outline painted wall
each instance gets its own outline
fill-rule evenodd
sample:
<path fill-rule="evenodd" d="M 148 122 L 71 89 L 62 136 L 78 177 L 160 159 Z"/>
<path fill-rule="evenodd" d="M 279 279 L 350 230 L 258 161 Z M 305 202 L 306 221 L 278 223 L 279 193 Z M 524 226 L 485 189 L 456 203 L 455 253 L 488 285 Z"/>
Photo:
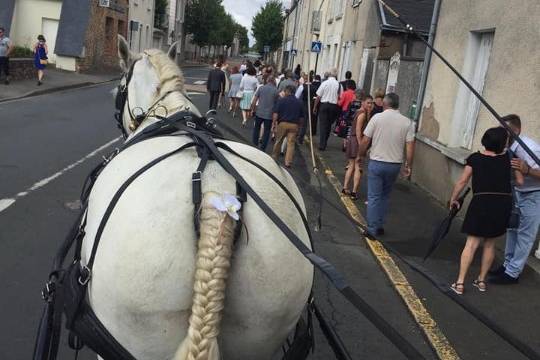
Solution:
<path fill-rule="evenodd" d="M 318 72 L 322 74 L 329 69 L 334 67 L 338 67 L 338 72 L 342 53 L 343 35 L 343 31 L 345 20 L 345 13 L 348 9 L 346 5 L 349 1 L 339 0 L 328 0 L 323 6 L 322 26 L 320 40 L 323 44 L 323 50 L 321 55 Z"/>
<path fill-rule="evenodd" d="M 10 37 L 15 45 L 27 47 L 32 49 L 37 40 L 37 36 L 44 33 L 44 22 L 53 23 L 59 22 L 62 3 L 62 1 L 56 0 L 16 0 L 15 9 L 11 29 Z M 49 47 L 50 61 L 54 63 L 54 45 L 56 38 L 56 32 L 45 33 Z M 52 28 L 45 24 L 47 29 Z"/>
<path fill-rule="evenodd" d="M 501 115 L 512 113 L 519 114 L 524 124 L 524 133 L 540 141 L 540 119 L 538 115 L 537 100 L 540 89 L 540 3 L 536 0 L 454 0 L 442 2 L 437 33 L 434 45 L 459 71 L 463 70 L 470 31 L 495 30 L 489 65 L 486 76 L 483 95 Z M 460 173 L 464 159 L 472 152 L 481 149 L 480 140 L 485 129 L 499 125 L 491 114 L 481 105 L 474 133 L 472 145 L 470 149 L 452 147 L 453 118 L 457 95 L 460 86 L 458 78 L 434 55 L 430 68 L 419 132 L 421 145 L 417 147 L 413 172 L 413 179 L 439 199 L 447 200 L 452 187 Z"/>
<path fill-rule="evenodd" d="M 477 0 L 473 2 L 466 0 L 456 0 L 442 2 L 438 28 L 434 46 L 459 70 L 463 69 L 470 31 L 495 30 L 494 40 L 483 93 L 484 97 L 502 114 L 515 113 L 519 114 L 525 123 L 525 132 L 540 139 L 540 118 L 538 118 L 537 99 L 540 89 L 540 29 L 540 2 L 536 0 Z M 432 116 L 422 120 L 422 127 L 434 127 L 436 121 L 439 132 L 430 134 L 432 138 L 445 145 L 449 144 L 452 134 L 452 117 L 459 86 L 457 77 L 449 71 L 440 60 L 434 57 L 431 64 L 424 107 L 432 108 Z M 481 106 L 473 141 L 472 151 L 480 148 L 480 139 L 485 129 L 498 125 L 491 115 Z"/>

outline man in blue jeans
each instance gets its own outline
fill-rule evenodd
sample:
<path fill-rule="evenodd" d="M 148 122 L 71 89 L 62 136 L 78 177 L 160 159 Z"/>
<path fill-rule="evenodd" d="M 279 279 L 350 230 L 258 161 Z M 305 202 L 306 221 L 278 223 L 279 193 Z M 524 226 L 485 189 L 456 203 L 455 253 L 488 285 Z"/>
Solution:
<path fill-rule="evenodd" d="M 405 159 L 404 148 L 406 148 L 406 160 L 403 173 L 405 177 L 410 177 L 414 148 L 414 126 L 411 120 L 399 113 L 399 96 L 394 93 L 389 93 L 383 98 L 383 112 L 374 116 L 369 121 L 360 144 L 359 155 L 364 157 L 371 143 L 370 160 L 368 166 L 368 199 L 367 214 L 368 230 L 371 235 L 384 235 L 384 224 L 388 206 L 389 195 L 399 174 Z"/>
<path fill-rule="evenodd" d="M 490 278 L 490 282 L 497 284 L 513 284 L 517 283 L 522 272 L 535 241 L 540 225 L 540 168 L 518 143 L 514 141 L 510 148 L 516 157 L 512 162 L 512 167 L 521 172 L 524 176 L 524 181 L 523 185 L 515 187 L 515 201 L 520 213 L 518 229 L 508 229 L 506 238 L 505 259 L 504 265 L 492 272 L 493 277 Z M 518 115 L 511 114 L 502 118 L 509 126 L 534 153 L 538 157 L 540 157 L 540 144 L 529 137 L 521 136 L 521 121 Z"/>

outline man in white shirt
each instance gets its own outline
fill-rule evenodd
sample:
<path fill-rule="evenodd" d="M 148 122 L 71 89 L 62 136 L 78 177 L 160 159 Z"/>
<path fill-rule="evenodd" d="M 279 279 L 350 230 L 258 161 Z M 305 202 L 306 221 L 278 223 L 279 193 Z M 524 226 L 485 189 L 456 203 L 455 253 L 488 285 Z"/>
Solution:
<path fill-rule="evenodd" d="M 399 113 L 399 97 L 394 93 L 389 93 L 384 97 L 383 104 L 384 111 L 372 117 L 365 128 L 363 137 L 359 147 L 359 155 L 364 157 L 371 143 L 370 160 L 368 166 L 368 200 L 367 213 L 368 231 L 373 235 L 384 235 L 384 224 L 388 206 L 389 195 L 398 176 L 403 163 L 405 160 L 404 173 L 405 178 L 410 176 L 414 149 L 414 126 L 411 120 Z M 403 153 L 406 147 L 406 159 Z"/>
<path fill-rule="evenodd" d="M 540 225 L 540 167 L 524 149 L 519 143 L 513 142 L 510 148 L 515 157 L 512 161 L 512 166 L 524 175 L 524 184 L 515 187 L 515 204 L 519 210 L 519 224 L 517 229 L 508 229 L 506 237 L 505 256 L 505 262 L 500 268 L 490 273 L 493 277 L 489 279 L 491 283 L 502 284 L 516 284 L 526 263 L 537 236 Z M 512 114 L 503 117 L 503 119 L 533 153 L 540 158 L 540 144 L 529 137 L 521 136 L 521 121 L 518 115 Z M 535 255 L 540 258 L 540 248 Z"/>
<path fill-rule="evenodd" d="M 340 90 L 340 85 L 337 79 L 337 69 L 333 68 L 328 72 L 329 74 L 328 79 L 321 84 L 316 93 L 317 97 L 314 106 L 314 113 L 318 115 L 320 130 L 319 150 L 323 151 L 327 148 L 327 143 L 331 130 L 331 126 L 338 118 L 341 110 L 337 104 Z"/>

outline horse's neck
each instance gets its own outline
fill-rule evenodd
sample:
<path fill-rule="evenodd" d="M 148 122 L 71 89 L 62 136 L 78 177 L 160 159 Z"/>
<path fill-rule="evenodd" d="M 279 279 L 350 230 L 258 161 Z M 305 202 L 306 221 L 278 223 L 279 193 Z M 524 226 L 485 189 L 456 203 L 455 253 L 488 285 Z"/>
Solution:
<path fill-rule="evenodd" d="M 198 110 L 194 105 L 186 96 L 183 92 L 179 91 L 175 91 L 175 92 L 168 94 L 164 99 L 157 103 L 154 110 L 155 114 L 161 117 L 169 117 L 178 112 L 183 111 L 192 111 L 195 115 L 200 116 L 200 112 Z M 134 134 L 136 134 L 142 131 L 147 127 L 156 122 L 160 120 L 156 117 L 151 115 L 145 119 L 137 129 Z"/>

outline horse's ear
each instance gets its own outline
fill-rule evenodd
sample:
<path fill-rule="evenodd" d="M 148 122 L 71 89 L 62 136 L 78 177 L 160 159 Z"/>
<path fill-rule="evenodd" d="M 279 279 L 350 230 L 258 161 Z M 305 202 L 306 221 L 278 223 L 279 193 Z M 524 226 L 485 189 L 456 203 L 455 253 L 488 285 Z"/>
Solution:
<path fill-rule="evenodd" d="M 120 66 L 125 72 L 129 68 L 131 59 L 131 53 L 129 49 L 129 46 L 126 40 L 122 35 L 118 34 L 118 54 L 120 62 Z"/>
<path fill-rule="evenodd" d="M 167 54 L 169 58 L 175 61 L 177 53 L 178 41 L 175 41 L 170 47 Z"/>

